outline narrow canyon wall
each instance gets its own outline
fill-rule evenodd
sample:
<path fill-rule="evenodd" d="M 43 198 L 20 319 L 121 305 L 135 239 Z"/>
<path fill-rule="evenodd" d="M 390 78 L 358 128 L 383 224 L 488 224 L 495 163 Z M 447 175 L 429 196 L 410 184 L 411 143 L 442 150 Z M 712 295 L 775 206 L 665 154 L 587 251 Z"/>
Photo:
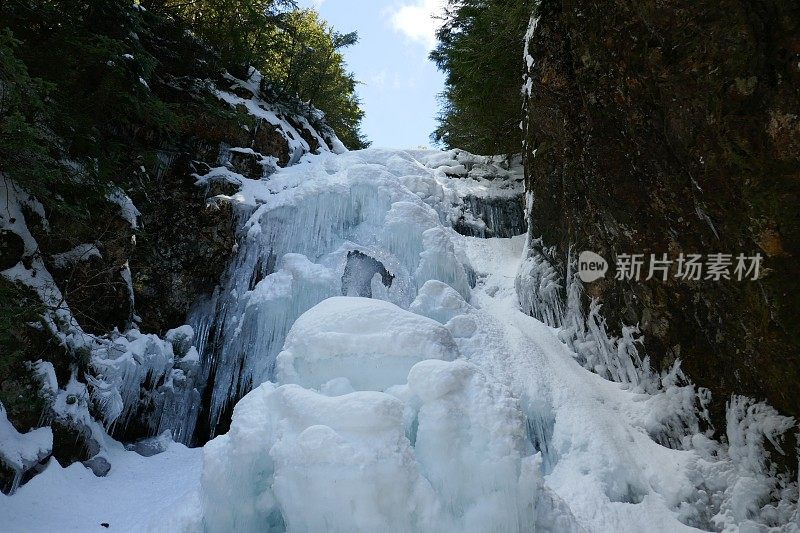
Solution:
<path fill-rule="evenodd" d="M 622 324 L 639 324 L 644 335 L 644 348 L 655 366 L 663 368 L 679 357 L 689 378 L 713 391 L 712 419 L 721 428 L 725 403 L 733 392 L 764 399 L 786 414 L 800 416 L 800 352 L 798 320 L 800 313 L 800 208 L 800 3 L 779 1 L 616 0 L 605 2 L 541 0 L 529 31 L 526 136 L 526 184 L 532 198 L 528 212 L 531 236 L 556 249 L 545 255 L 564 274 L 569 251 L 591 250 L 607 258 L 612 268 L 605 278 L 585 285 L 586 298 L 598 297 L 610 327 L 619 333 Z M 635 281 L 616 280 L 614 267 L 619 255 L 634 253 L 677 259 L 680 254 L 731 254 L 760 255 L 764 257 L 759 281 L 676 279 L 675 263 L 667 280 Z"/>

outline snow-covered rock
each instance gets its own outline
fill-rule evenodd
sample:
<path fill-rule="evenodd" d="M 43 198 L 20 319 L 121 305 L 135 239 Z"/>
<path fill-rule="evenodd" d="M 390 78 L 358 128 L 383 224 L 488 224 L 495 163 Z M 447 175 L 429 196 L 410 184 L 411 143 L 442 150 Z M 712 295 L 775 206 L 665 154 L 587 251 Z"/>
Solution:
<path fill-rule="evenodd" d="M 53 433 L 50 427 L 40 427 L 23 434 L 19 433 L 8 420 L 5 408 L 0 403 L 0 462 L 14 471 L 15 475 L 10 492 L 16 490 L 23 474 L 51 454 L 53 443 Z"/>

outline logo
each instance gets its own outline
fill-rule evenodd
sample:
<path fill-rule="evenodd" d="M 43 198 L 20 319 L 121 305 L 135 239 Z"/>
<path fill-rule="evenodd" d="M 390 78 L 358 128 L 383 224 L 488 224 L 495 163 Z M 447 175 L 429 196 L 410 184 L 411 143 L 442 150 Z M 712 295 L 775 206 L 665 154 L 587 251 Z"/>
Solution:
<path fill-rule="evenodd" d="M 759 280 L 763 271 L 763 258 L 759 252 L 749 256 L 743 253 L 736 255 L 729 253 L 710 253 L 705 255 L 689 253 L 679 253 L 676 260 L 670 259 L 666 253 L 648 255 L 641 253 L 618 253 L 616 259 L 614 279 L 624 281 L 649 281 L 653 279 L 667 281 L 669 277 L 684 281 L 730 281 Z M 579 254 L 578 263 L 578 277 L 585 283 L 590 283 L 604 277 L 609 269 L 608 263 L 602 256 L 590 251 L 584 251 Z"/>
<path fill-rule="evenodd" d="M 605 276 L 608 269 L 608 263 L 602 256 L 590 251 L 584 251 L 580 253 L 578 261 L 578 277 L 585 283 L 590 283 Z"/>

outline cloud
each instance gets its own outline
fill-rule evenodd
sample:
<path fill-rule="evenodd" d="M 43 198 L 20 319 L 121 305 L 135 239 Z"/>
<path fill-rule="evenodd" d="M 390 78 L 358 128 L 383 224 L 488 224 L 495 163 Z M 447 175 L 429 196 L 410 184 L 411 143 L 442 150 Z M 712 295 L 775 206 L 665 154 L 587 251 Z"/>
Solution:
<path fill-rule="evenodd" d="M 442 23 L 441 19 L 447 0 L 417 0 L 416 2 L 402 5 L 392 12 L 391 21 L 395 30 L 403 34 L 412 41 L 422 44 L 429 50 L 434 49 L 436 42 L 436 31 Z"/>

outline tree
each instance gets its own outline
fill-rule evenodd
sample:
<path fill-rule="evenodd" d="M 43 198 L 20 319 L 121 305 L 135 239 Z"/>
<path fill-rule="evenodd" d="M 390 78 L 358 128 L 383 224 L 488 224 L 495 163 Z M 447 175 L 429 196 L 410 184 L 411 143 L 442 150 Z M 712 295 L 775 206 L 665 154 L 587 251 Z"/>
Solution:
<path fill-rule="evenodd" d="M 0 106 L 0 170 L 40 200 L 48 210 L 70 210 L 75 215 L 86 215 L 92 204 L 105 202 L 108 185 L 126 173 L 124 160 L 137 131 L 146 130 L 154 137 L 169 134 L 175 123 L 173 112 L 149 89 L 147 82 L 158 62 L 142 45 L 140 37 L 147 29 L 139 13 L 127 0 L 21 0 L 0 4 L 0 18 L 6 27 L 0 37 L 0 84 L 2 91 Z"/>
<path fill-rule="evenodd" d="M 431 60 L 446 74 L 445 89 L 441 95 L 442 109 L 438 117 L 439 125 L 431 137 L 449 147 L 459 147 L 477 153 L 488 154 L 503 154 L 516 153 L 521 150 L 521 132 L 519 126 L 522 116 L 523 41 L 532 9 L 532 0 L 450 0 L 446 10 L 445 21 L 437 33 L 439 43 L 430 55 Z"/>
<path fill-rule="evenodd" d="M 310 9 L 297 9 L 294 0 L 151 0 L 143 2 L 150 9 L 170 14 L 183 20 L 194 33 L 219 53 L 223 66 L 236 77 L 243 78 L 250 66 L 259 69 L 264 75 L 271 96 L 278 99 L 276 103 L 295 108 L 300 113 L 306 113 L 311 105 L 324 113 L 325 121 L 349 148 L 363 148 L 369 145 L 360 131 L 360 123 L 364 115 L 356 92 L 357 82 L 353 74 L 347 70 L 342 50 L 357 43 L 357 32 L 339 33 L 319 18 L 318 12 Z"/>
<path fill-rule="evenodd" d="M 259 65 L 265 75 L 279 91 L 290 96 L 295 95 L 324 113 L 326 123 L 335 131 L 347 147 L 355 149 L 363 148 L 369 145 L 360 131 L 360 123 L 364 115 L 356 91 L 358 83 L 352 73 L 347 71 L 342 50 L 357 43 L 359 38 L 356 32 L 344 33 L 337 32 L 321 19 L 315 10 L 306 9 L 289 12 L 272 36 L 275 46 L 262 58 Z"/>
<path fill-rule="evenodd" d="M 20 43 L 7 28 L 0 33 L 0 171 L 25 185 L 28 190 L 46 200 L 49 196 L 50 187 L 59 177 L 57 161 L 49 146 L 48 133 L 51 119 L 45 99 L 52 89 L 51 85 L 40 79 L 31 77 L 25 64 L 14 54 Z"/>
<path fill-rule="evenodd" d="M 199 37 L 209 43 L 219 53 L 225 68 L 240 77 L 249 66 L 258 64 L 272 46 L 271 38 L 277 26 L 288 11 L 296 7 L 294 0 L 151 0 L 142 2 L 147 8 L 178 17 Z"/>

